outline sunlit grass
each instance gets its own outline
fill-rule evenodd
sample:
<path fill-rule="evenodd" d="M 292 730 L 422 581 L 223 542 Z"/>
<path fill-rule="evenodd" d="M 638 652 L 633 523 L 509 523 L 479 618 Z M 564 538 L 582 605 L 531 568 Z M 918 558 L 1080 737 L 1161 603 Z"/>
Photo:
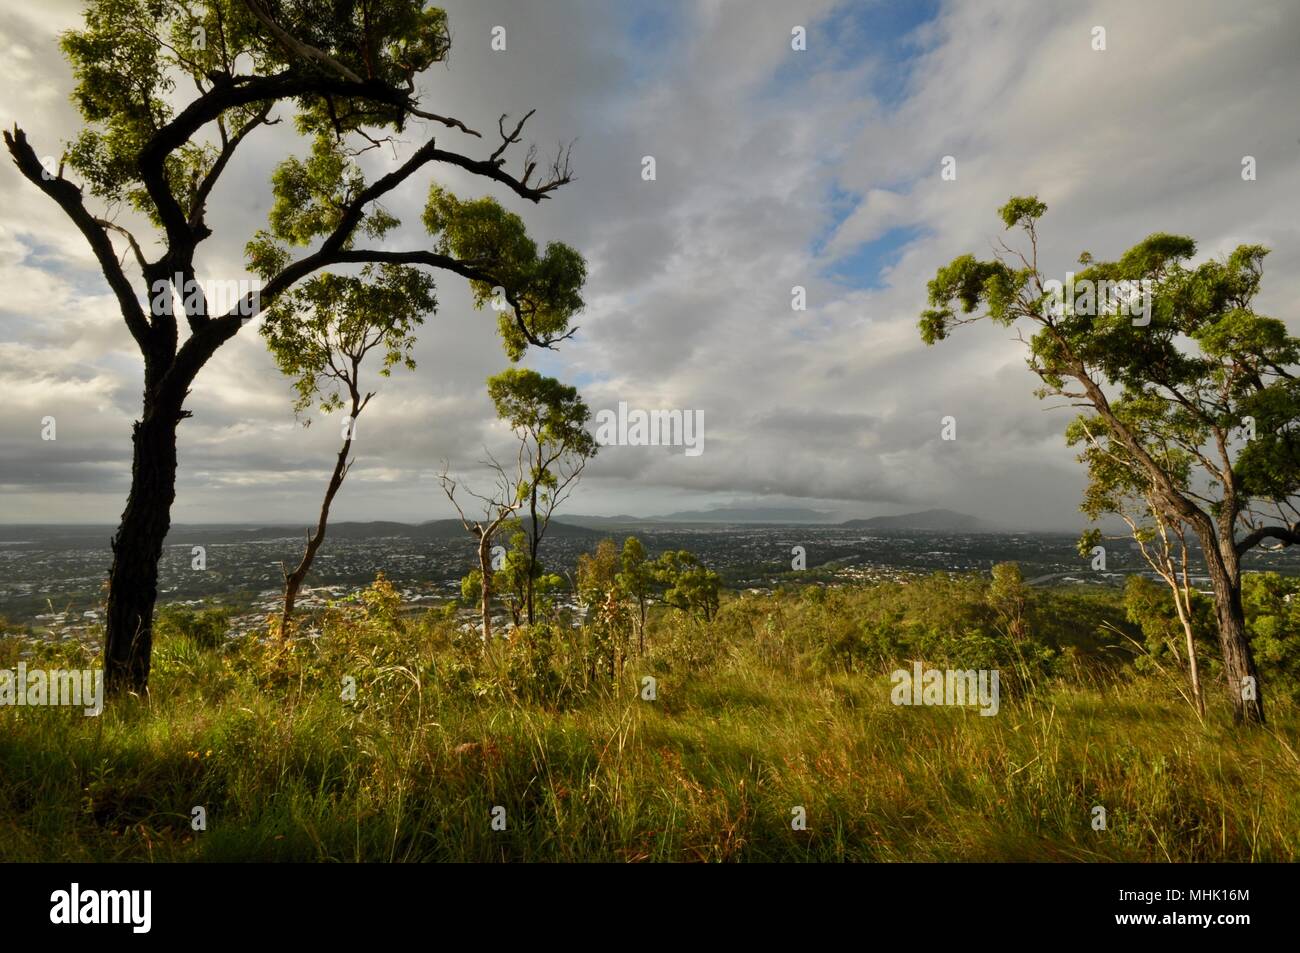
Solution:
<path fill-rule="evenodd" d="M 767 664 L 741 640 L 703 666 L 676 669 L 652 659 L 629 663 L 616 689 L 589 692 L 560 706 L 526 701 L 499 691 L 481 695 L 447 687 L 445 634 L 417 627 L 386 644 L 383 632 L 362 633 L 336 652 L 250 648 L 227 655 L 171 640 L 157 647 L 151 701 L 114 704 L 98 719 L 65 710 L 0 708 L 0 860 L 613 861 L 1096 861 L 1282 861 L 1300 858 L 1300 761 L 1294 752 L 1300 719 L 1292 705 L 1274 703 L 1268 730 L 1234 730 L 1226 703 L 1216 697 L 1204 726 L 1162 681 L 1124 678 L 1087 685 L 1053 682 L 1031 699 L 1004 695 L 999 715 L 984 718 L 977 709 L 894 707 L 884 673 L 820 673 L 797 664 Z M 655 701 L 640 699 L 639 677 L 654 670 L 658 681 Z M 349 672 L 358 679 L 357 701 L 344 702 L 337 686 Z M 207 830 L 192 830 L 191 811 L 206 808 Z M 492 830 L 492 808 L 505 807 L 506 830 Z M 807 830 L 791 829 L 794 808 L 806 812 Z M 1106 830 L 1093 830 L 1093 808 L 1106 810 Z"/>

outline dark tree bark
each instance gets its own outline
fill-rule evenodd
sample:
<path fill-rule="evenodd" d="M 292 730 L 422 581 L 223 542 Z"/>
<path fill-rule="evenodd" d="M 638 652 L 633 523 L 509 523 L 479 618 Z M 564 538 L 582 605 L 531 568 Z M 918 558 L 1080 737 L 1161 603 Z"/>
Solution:
<path fill-rule="evenodd" d="M 105 687 L 109 695 L 147 692 L 151 656 L 153 612 L 157 595 L 158 564 L 164 540 L 170 528 L 170 508 L 174 500 L 177 463 L 177 425 L 189 413 L 176 406 L 158 406 L 147 397 L 143 418 L 134 424 L 132 480 L 127 503 L 112 543 L 113 561 L 111 566 L 104 653 Z"/>
<path fill-rule="evenodd" d="M 1199 534 L 1215 598 L 1215 606 L 1222 659 L 1236 723 L 1265 724 L 1265 712 L 1262 691 L 1247 632 L 1243 605 L 1239 556 L 1230 531 L 1224 540 L 1213 535 Z M 1253 698 L 1246 698 L 1245 685 L 1251 686 Z"/>

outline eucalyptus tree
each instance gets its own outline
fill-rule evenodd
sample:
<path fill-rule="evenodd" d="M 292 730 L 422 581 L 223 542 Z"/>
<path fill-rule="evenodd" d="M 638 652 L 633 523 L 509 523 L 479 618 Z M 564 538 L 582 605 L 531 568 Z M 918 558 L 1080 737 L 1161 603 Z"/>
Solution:
<path fill-rule="evenodd" d="M 492 556 L 493 540 L 511 521 L 522 504 L 518 489 L 523 477 L 522 457 L 519 458 L 519 469 L 512 475 L 494 458 L 489 457 L 482 465 L 494 474 L 492 489 L 485 491 L 476 491 L 451 475 L 445 466 L 439 477 L 440 485 L 465 529 L 475 541 L 478 570 L 462 580 L 462 594 L 466 595 L 477 581 L 481 620 L 481 632 L 485 650 L 491 652 L 493 643 L 491 610 L 494 582 L 494 569 Z M 456 495 L 462 490 L 476 501 L 482 514 L 467 511 Z"/>
<path fill-rule="evenodd" d="M 999 212 L 1005 227 L 1023 229 L 1029 246 L 1017 251 L 1003 243 L 991 261 L 964 254 L 938 270 L 928 289 L 930 308 L 920 316 L 920 333 L 927 345 L 945 339 L 954 327 L 986 319 L 1005 327 L 1022 321 L 1035 330 L 1026 342 L 1029 369 L 1042 381 L 1038 396 L 1063 399 L 1083 409 L 1088 442 L 1097 450 L 1087 463 L 1119 457 L 1136 469 L 1156 511 L 1172 526 L 1186 527 L 1199 541 L 1213 591 L 1223 665 L 1237 722 L 1264 722 L 1263 694 L 1248 637 L 1242 599 L 1242 557 L 1254 548 L 1300 543 L 1300 425 L 1300 340 L 1290 335 L 1284 322 L 1253 311 L 1267 249 L 1256 245 L 1241 245 L 1224 258 L 1191 265 L 1197 246 L 1190 237 L 1152 233 L 1113 262 L 1095 262 L 1085 253 L 1073 284 L 1085 293 L 1071 302 L 1060 281 L 1047 278 L 1039 264 L 1037 224 L 1047 207 L 1035 197 L 1012 198 Z M 1144 297 L 1140 315 L 1122 304 L 1138 289 Z M 1095 294 L 1103 281 L 1121 294 Z"/>
<path fill-rule="evenodd" d="M 621 569 L 618 573 L 616 579 L 618 587 L 635 602 L 637 609 L 637 622 L 638 656 L 644 656 L 644 637 L 649 605 L 654 586 L 655 577 L 653 563 L 647 559 L 644 546 L 636 536 L 630 536 L 625 539 L 620 558 Z"/>
<path fill-rule="evenodd" d="M 500 595 L 516 627 L 526 622 L 530 588 L 538 603 L 538 615 L 545 616 L 554 610 L 553 596 L 564 586 L 564 578 L 557 573 L 545 572 L 540 562 L 535 559 L 530 548 L 530 536 L 517 518 L 502 527 L 503 535 L 508 535 L 509 541 L 499 568 L 495 571 L 494 588 Z M 472 579 L 477 579 L 478 569 L 471 573 Z"/>
<path fill-rule="evenodd" d="M 131 488 L 112 546 L 104 655 L 107 691 L 147 691 L 159 560 L 175 495 L 178 425 L 193 413 L 185 404 L 199 370 L 252 318 L 303 279 L 325 268 L 372 263 L 442 269 L 469 279 L 476 303 L 497 309 L 507 354 L 517 360 L 529 344 L 548 346 L 569 335 L 569 319 L 580 307 L 586 264 L 572 248 L 553 242 L 540 254 L 518 218 L 489 198 L 463 201 L 434 184 L 422 218 L 431 239 L 403 248 L 386 239 L 400 223 L 381 203 L 426 169 L 451 167 L 527 201 L 539 202 L 571 180 L 567 149 L 542 164 L 531 147 L 514 171 L 508 157 L 532 112 L 513 124 L 499 117 L 492 144 L 463 120 L 425 107 L 419 82 L 433 65 L 446 61 L 451 41 L 446 14 L 417 0 L 383 0 L 327 5 L 303 0 L 88 0 L 82 28 L 64 33 L 60 44 L 75 77 L 74 99 L 85 125 L 56 158 L 33 145 L 17 125 L 3 136 L 19 172 L 53 201 L 84 236 L 114 297 L 116 308 L 144 360 L 142 406 L 134 426 Z M 198 253 L 214 232 L 206 217 L 210 200 L 245 142 L 287 117 L 312 146 L 306 159 L 287 156 L 271 177 L 272 210 L 268 227 L 247 238 L 249 265 L 260 281 L 229 307 L 216 306 L 199 280 Z M 397 155 L 387 171 L 367 177 L 359 154 L 388 149 Z M 125 264 L 113 242 L 125 242 Z"/>
<path fill-rule="evenodd" d="M 530 626 L 535 620 L 535 595 L 537 578 L 540 574 L 539 549 L 555 510 L 571 495 L 587 463 L 597 452 L 595 437 L 586 428 L 592 414 L 575 388 L 526 368 L 511 368 L 489 379 L 488 388 L 499 417 L 509 425 L 519 439 L 524 478 L 519 487 L 521 504 L 529 518 L 524 528 L 527 535 L 526 616 Z"/>
<path fill-rule="evenodd" d="M 686 550 L 674 551 L 663 552 L 652 565 L 655 578 L 665 589 L 662 595 L 663 603 L 685 613 L 696 616 L 706 623 L 712 621 L 720 606 L 721 577 L 717 572 L 709 568 L 694 554 Z"/>
<path fill-rule="evenodd" d="M 364 265 L 358 276 L 320 272 L 279 297 L 266 311 L 261 331 L 281 371 L 292 379 L 297 398 L 293 409 L 300 415 L 314 404 L 325 414 L 345 409 L 340 448 L 324 495 L 315 530 L 309 533 L 301 560 L 292 572 L 285 571 L 285 591 L 280 631 L 281 637 L 288 637 L 297 596 L 326 534 L 331 505 L 352 465 L 349 457 L 356 434 L 357 420 L 375 394 L 363 391 L 360 382 L 361 365 L 372 352 L 383 352 L 378 374 L 387 377 L 398 364 L 414 371 L 415 330 L 436 306 L 432 275 L 409 265 Z"/>
<path fill-rule="evenodd" d="M 1202 718 L 1205 713 L 1195 638 L 1195 592 L 1191 580 L 1192 559 L 1187 524 L 1170 519 L 1158 498 L 1155 483 L 1122 443 L 1109 437 L 1104 421 L 1081 415 L 1067 429 L 1067 443 L 1082 446 L 1079 459 L 1087 466 L 1089 479 L 1081 509 L 1094 522 L 1113 515 L 1123 521 L 1142 558 L 1168 588 L 1185 643 L 1192 706 Z M 1150 440 L 1146 446 L 1150 455 L 1181 490 L 1188 490 L 1194 462 L 1190 454 L 1167 441 Z M 1102 529 L 1094 527 L 1084 534 L 1079 543 L 1080 555 L 1092 554 L 1103 538 Z M 1128 414 L 1129 410 L 1122 406 L 1116 412 Z"/>

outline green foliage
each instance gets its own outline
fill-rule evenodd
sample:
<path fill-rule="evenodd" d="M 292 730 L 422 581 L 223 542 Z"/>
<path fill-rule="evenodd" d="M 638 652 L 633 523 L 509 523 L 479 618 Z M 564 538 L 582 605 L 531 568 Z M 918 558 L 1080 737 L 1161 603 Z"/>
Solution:
<path fill-rule="evenodd" d="M 704 565 L 697 556 L 685 550 L 663 552 L 654 565 L 655 578 L 665 589 L 661 596 L 664 603 L 682 611 L 696 615 L 706 622 L 710 621 L 718 610 L 721 579 L 717 573 Z"/>
<path fill-rule="evenodd" d="M 1162 662 L 1170 660 L 1180 667 L 1186 667 L 1185 649 L 1186 635 L 1168 586 L 1134 574 L 1125 581 L 1124 606 L 1127 619 L 1141 630 L 1146 651 L 1135 658 L 1135 669 L 1145 672 L 1156 670 Z M 1212 682 L 1220 675 L 1219 649 L 1216 637 L 1213 601 L 1193 589 L 1191 596 L 1193 634 L 1202 685 Z"/>
<path fill-rule="evenodd" d="M 1028 344 L 1028 367 L 1042 382 L 1037 396 L 1059 398 L 1087 409 L 1066 431 L 1090 473 L 1082 509 L 1093 519 L 1113 513 L 1125 519 L 1149 563 L 1173 586 L 1187 552 L 1184 533 L 1196 535 L 1214 587 L 1222 660 L 1234 683 L 1255 675 L 1252 646 L 1242 627 L 1240 554 L 1271 539 L 1286 545 L 1300 543 L 1294 498 L 1300 493 L 1300 378 L 1296 372 L 1300 343 L 1279 320 L 1254 313 L 1266 248 L 1242 244 L 1225 258 L 1192 265 L 1196 242 L 1183 236 L 1155 232 L 1108 263 L 1083 252 L 1072 295 L 1040 272 L 1037 222 L 1047 208 L 1034 197 L 1013 198 L 1000 212 L 1005 226 L 1023 228 L 1030 248 L 1017 252 L 1004 245 L 991 262 L 964 255 L 939 268 L 929 287 L 929 306 L 918 320 L 921 337 L 929 345 L 945 338 L 953 327 L 985 319 L 1004 327 L 1021 320 L 1034 329 Z M 1263 695 L 1236 698 L 1237 716 L 1242 723 L 1264 723 Z M 1244 447 L 1235 439 L 1242 427 L 1248 432 Z M 1095 542 L 1096 533 L 1086 535 L 1081 545 Z"/>
<path fill-rule="evenodd" d="M 521 320 L 535 338 L 550 339 L 566 333 L 571 319 L 584 305 L 581 292 L 586 276 L 586 262 L 578 252 L 563 243 L 550 242 L 539 257 L 536 245 L 527 235 L 522 219 L 489 197 L 463 201 L 438 184 L 432 185 L 422 219 L 430 235 L 435 237 L 437 252 L 464 260 L 484 262 L 499 286 L 478 279 L 470 282 L 477 308 L 489 304 L 500 311 L 499 326 L 503 346 L 512 361 L 520 360 L 529 342 L 517 323 Z M 518 304 L 518 315 L 499 297 L 498 286 Z"/>
<path fill-rule="evenodd" d="M 584 692 L 581 665 L 574 664 L 576 657 L 573 653 L 564 653 L 561 643 L 562 635 L 549 623 L 543 622 L 529 627 L 516 627 L 508 643 L 505 666 L 504 687 L 513 697 L 551 706 L 560 707 L 571 703 Z"/>
<path fill-rule="evenodd" d="M 1191 238 L 1155 232 L 1111 262 L 1095 262 L 1086 252 L 1074 282 L 1150 282 L 1151 302 L 1150 324 L 1135 323 L 1127 313 L 1093 302 L 1092 308 L 1052 307 L 1043 276 L 1032 267 L 1014 269 L 1001 260 L 981 261 L 967 254 L 938 269 L 929 286 L 929 307 L 918 324 L 926 344 L 944 339 L 954 326 L 983 317 L 1004 325 L 1026 318 L 1039 325 L 1030 342 L 1030 367 L 1046 384 L 1039 396 L 1063 395 L 1067 379 L 1090 375 L 1120 390 L 1106 401 L 1113 417 L 1091 412 L 1080 417 L 1068 428 L 1069 443 L 1086 445 L 1081 458 L 1089 467 L 1092 483 L 1083 508 L 1092 515 L 1113 511 L 1122 498 L 1152 484 L 1134 447 L 1151 456 L 1179 488 L 1186 488 L 1200 450 L 1225 438 L 1249 416 L 1255 419 L 1258 438 L 1233 452 L 1239 496 L 1281 502 L 1300 490 L 1300 384 L 1288 369 L 1300 362 L 1300 340 L 1288 334 L 1285 323 L 1253 312 L 1252 302 L 1259 290 L 1266 248 L 1242 244 L 1224 259 L 1188 266 L 1197 246 Z M 1020 226 L 1030 236 L 1036 262 L 1036 223 L 1047 208 L 1035 198 L 1014 198 L 999 212 L 1006 227 Z"/>
<path fill-rule="evenodd" d="M 288 75 L 329 70 L 288 51 L 240 0 L 209 0 L 196 4 L 172 0 L 92 0 L 86 6 L 84 28 L 65 32 L 60 43 L 77 79 L 73 100 L 88 125 L 66 149 L 66 163 L 85 177 L 94 194 L 114 202 L 124 196 L 158 222 L 157 212 L 141 180 L 137 157 L 151 137 L 174 117 L 177 88 L 208 90 L 220 86 L 251 64 L 258 75 Z M 339 136 L 363 127 L 401 129 L 407 117 L 400 91 L 413 91 L 415 75 L 447 56 L 449 41 L 445 12 L 435 8 L 424 9 L 421 0 L 378 0 L 365 4 L 321 4 L 312 0 L 284 0 L 271 6 L 278 23 L 294 38 L 315 48 L 364 79 L 377 81 L 393 91 L 387 102 L 321 93 L 298 97 L 297 127 L 306 134 Z M 220 152 L 215 146 L 186 143 L 164 161 L 167 183 L 183 208 L 189 209 L 200 181 L 213 170 Z M 232 137 L 258 114 L 261 103 L 227 108 L 221 119 L 221 132 Z"/>
<path fill-rule="evenodd" d="M 432 276 L 411 267 L 387 264 L 377 267 L 366 265 L 356 277 L 320 272 L 279 298 L 267 310 L 261 331 L 281 371 L 292 380 L 297 396 L 295 411 L 300 413 L 318 401 L 321 412 L 331 413 L 345 406 L 341 388 L 356 388 L 360 364 L 372 349 L 382 349 L 381 376 L 388 376 L 396 364 L 414 370 L 415 329 L 436 306 Z"/>
<path fill-rule="evenodd" d="M 530 516 L 521 548 L 524 554 L 523 566 L 512 569 L 512 581 L 522 581 L 528 623 L 536 620 L 538 587 L 549 590 L 559 587 L 559 579 L 544 578 L 538 551 L 554 511 L 573 490 L 588 460 L 596 454 L 597 444 L 586 426 L 591 413 L 576 389 L 527 369 L 511 368 L 488 379 L 488 391 L 500 419 L 508 425 L 520 442 L 518 458 L 520 470 L 514 498 Z"/>
<path fill-rule="evenodd" d="M 576 389 L 525 368 L 509 368 L 488 379 L 488 391 L 498 415 L 524 442 L 529 468 L 526 481 L 519 486 L 520 499 L 526 499 L 537 488 L 540 506 L 550 513 L 564 479 L 563 468 L 587 461 L 598 450 L 593 436 L 587 429 L 590 411 Z"/>
<path fill-rule="evenodd" d="M 531 561 L 527 536 L 516 519 L 503 524 L 503 529 L 511 534 L 501 568 L 492 573 L 492 593 L 504 601 L 516 626 L 525 621 L 526 603 L 529 584 L 531 580 L 538 615 L 544 618 L 552 615 L 555 609 L 554 598 L 565 586 L 565 579 L 557 573 L 547 573 L 541 560 Z M 481 571 L 474 568 L 462 581 L 462 598 L 466 605 L 478 605 L 481 591 Z"/>
<path fill-rule="evenodd" d="M 1244 579 L 1243 598 L 1252 648 L 1264 679 L 1273 691 L 1282 693 L 1294 700 L 1300 700 L 1300 580 L 1270 572 L 1250 574 Z"/>
<path fill-rule="evenodd" d="M 514 429 L 534 434 L 547 443 L 568 445 L 594 452 L 594 443 L 585 426 L 590 417 L 590 412 L 575 388 L 526 368 L 510 368 L 488 379 L 488 391 L 499 417 Z"/>
<path fill-rule="evenodd" d="M 357 594 L 357 600 L 363 608 L 365 622 L 383 629 L 391 629 L 395 627 L 401 610 L 401 595 L 381 571 L 372 584 Z"/>
<path fill-rule="evenodd" d="M 215 649 L 221 647 L 229 630 L 231 611 L 226 607 L 209 607 L 197 609 L 175 604 L 161 606 L 156 613 L 154 629 L 156 636 L 161 640 L 172 638 L 184 638 L 203 649 Z"/>
<path fill-rule="evenodd" d="M 621 588 L 634 598 L 647 595 L 651 592 L 653 581 L 653 568 L 647 558 L 644 546 L 637 537 L 631 536 L 625 538 L 620 557 L 620 571 L 617 577 L 617 581 Z"/>
<path fill-rule="evenodd" d="M 468 607 L 478 605 L 481 597 L 482 573 L 480 569 L 474 568 L 461 579 L 461 602 Z"/>
<path fill-rule="evenodd" d="M 630 536 L 625 539 L 620 558 L 620 571 L 616 574 L 615 582 L 621 592 L 625 594 L 637 607 L 637 629 L 639 646 L 643 647 L 645 625 L 650 601 L 654 590 L 655 578 L 654 566 L 647 558 L 643 544 L 635 537 Z"/>
<path fill-rule="evenodd" d="M 577 563 L 577 586 L 578 598 L 589 611 L 605 602 L 612 595 L 616 595 L 618 568 L 620 564 L 618 551 L 615 542 L 611 539 L 601 539 L 594 552 L 580 554 Z"/>

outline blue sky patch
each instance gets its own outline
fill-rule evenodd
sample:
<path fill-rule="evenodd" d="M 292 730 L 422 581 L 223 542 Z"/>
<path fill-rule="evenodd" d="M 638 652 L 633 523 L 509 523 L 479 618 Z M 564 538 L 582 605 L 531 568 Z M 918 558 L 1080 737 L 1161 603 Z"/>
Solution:
<path fill-rule="evenodd" d="M 920 226 L 900 226 L 888 230 L 878 238 L 858 245 L 852 252 L 838 257 L 821 271 L 822 276 L 853 289 L 875 289 L 883 287 L 882 271 L 898 262 L 906 246 L 928 235 L 927 229 Z"/>

